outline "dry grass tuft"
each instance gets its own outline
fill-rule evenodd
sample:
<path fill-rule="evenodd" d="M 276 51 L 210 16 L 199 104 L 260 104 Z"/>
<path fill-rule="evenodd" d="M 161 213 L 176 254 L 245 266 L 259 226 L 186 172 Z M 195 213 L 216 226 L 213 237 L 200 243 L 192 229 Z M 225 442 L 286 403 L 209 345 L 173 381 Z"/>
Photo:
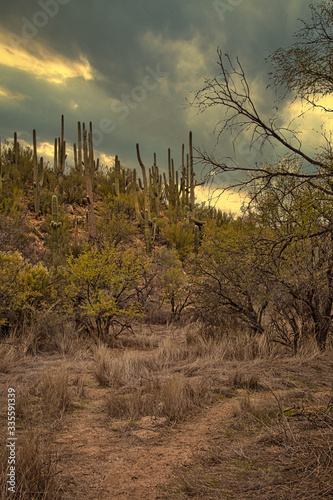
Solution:
<path fill-rule="evenodd" d="M 228 385 L 234 388 L 243 388 L 252 391 L 257 391 L 263 388 L 261 384 L 260 385 L 259 377 L 258 373 L 245 373 L 241 370 L 237 369 L 232 373 L 230 375 L 228 381 Z"/>
<path fill-rule="evenodd" d="M 16 460 L 16 484 L 15 493 L 9 492 L 7 488 L 8 471 L 8 448 L 2 447 L 0 455 L 0 499 L 3 500 L 10 498 L 14 500 L 29 500 L 33 499 L 58 500 L 64 498 L 61 489 L 61 485 L 57 475 L 54 458 L 50 451 L 51 441 L 47 440 L 43 441 L 36 433 L 28 433 L 25 437 L 21 436 L 18 442 Z"/>
<path fill-rule="evenodd" d="M 151 373 L 157 369 L 155 360 L 152 355 L 135 352 L 124 352 L 124 354 L 118 357 L 114 355 L 113 351 L 103 345 L 101 345 L 95 349 L 94 357 L 95 359 L 95 366 L 94 375 L 99 385 L 117 388 L 129 386 L 129 387 L 141 385 L 143 380 L 150 380 Z"/>
<path fill-rule="evenodd" d="M 29 392 L 39 410 L 39 415 L 42 420 L 56 420 L 62 417 L 65 411 L 70 408 L 72 399 L 69 384 L 69 377 L 68 372 L 63 372 L 59 373 L 53 372 L 44 372 L 39 378 L 30 388 Z"/>
<path fill-rule="evenodd" d="M 18 348 L 12 340 L 13 339 L 7 339 L 7 342 L 0 344 L 0 373 L 10 373 L 14 371 L 20 359 L 20 354 L 19 356 Z"/>
<path fill-rule="evenodd" d="M 108 416 L 114 418 L 118 417 L 133 420 L 137 420 L 142 417 L 152 415 L 161 417 L 165 417 L 170 421 L 179 421 L 185 418 L 190 412 L 206 403 L 210 400 L 207 384 L 200 380 L 194 381 L 188 381 L 182 374 L 168 376 L 165 378 L 156 378 L 155 380 L 147 381 L 144 387 L 137 387 L 129 393 L 120 393 L 114 387 L 110 390 L 106 406 Z"/>

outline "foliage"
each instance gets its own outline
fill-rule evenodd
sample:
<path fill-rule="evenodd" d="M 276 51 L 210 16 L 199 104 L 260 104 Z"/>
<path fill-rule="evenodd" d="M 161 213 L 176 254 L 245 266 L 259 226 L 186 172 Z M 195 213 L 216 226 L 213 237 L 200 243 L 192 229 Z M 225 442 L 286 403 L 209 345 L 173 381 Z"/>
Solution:
<path fill-rule="evenodd" d="M 156 270 L 158 297 L 160 302 L 167 301 L 171 306 L 172 318 L 179 318 L 181 313 L 189 303 L 191 293 L 189 279 L 184 270 L 182 263 L 179 258 L 175 249 L 170 249 L 163 247 L 154 252 L 153 259 Z"/>
<path fill-rule="evenodd" d="M 169 243 L 170 247 L 176 249 L 179 256 L 182 260 L 186 258 L 193 250 L 194 240 L 194 235 L 192 226 L 186 223 L 177 222 L 166 225 L 164 231 Z"/>
<path fill-rule="evenodd" d="M 0 252 L 0 325 L 6 329 L 22 324 L 25 321 L 31 319 L 33 313 L 37 310 L 41 310 L 53 306 L 56 299 L 56 291 L 54 287 L 52 274 L 40 263 L 33 265 L 23 259 L 22 255 L 18 252 Z"/>
<path fill-rule="evenodd" d="M 217 226 L 215 220 L 206 224 L 203 242 L 201 250 L 194 262 L 192 270 L 194 282 L 195 302 L 198 314 L 204 322 L 218 327 L 222 335 L 229 332 L 223 330 L 224 326 L 228 329 L 231 323 L 226 320 L 231 317 L 238 319 L 238 327 L 242 325 L 248 327 L 252 333 L 262 332 L 263 328 L 261 323 L 263 311 L 267 305 L 265 285 L 262 272 L 263 260 L 260 248 L 255 245 L 259 233 L 250 218 L 243 221 L 231 221 L 228 225 Z"/>
<path fill-rule="evenodd" d="M 68 258 L 68 270 L 65 276 L 68 281 L 67 294 L 72 300 L 73 312 L 76 316 L 77 321 L 90 332 L 103 339 L 107 338 L 111 327 L 115 329 L 117 325 L 124 328 L 128 322 L 139 316 L 140 312 L 136 297 L 135 288 L 140 281 L 142 273 L 141 256 L 132 250 L 117 249 L 113 246 L 108 246 L 104 248 L 91 247 L 76 258 L 72 257 Z"/>
<path fill-rule="evenodd" d="M 332 274 L 333 270 L 331 225 L 332 221 L 332 212 L 322 191 L 311 188 L 307 185 L 295 186 L 295 178 L 287 176 L 283 178 L 277 178 L 263 189 L 259 184 L 257 188 L 260 192 L 256 199 L 252 213 L 258 226 L 265 228 L 266 239 L 265 245 L 268 250 L 265 275 L 272 305 L 272 325 L 283 343 L 292 343 L 295 352 L 298 347 L 298 340 L 309 334 L 314 335 L 319 349 L 324 349 L 330 325 L 333 300 Z M 275 313 L 284 320 L 279 323 L 276 319 Z"/>
<path fill-rule="evenodd" d="M 130 241 L 135 231 L 135 227 L 133 223 L 133 213 L 131 213 L 133 207 L 131 201 L 126 204 L 120 200 L 125 197 L 121 196 L 115 199 L 109 197 L 100 205 L 99 212 L 100 218 L 97 222 L 97 227 L 100 240 L 105 242 L 110 245 L 111 244 L 118 245 L 118 244 Z"/>

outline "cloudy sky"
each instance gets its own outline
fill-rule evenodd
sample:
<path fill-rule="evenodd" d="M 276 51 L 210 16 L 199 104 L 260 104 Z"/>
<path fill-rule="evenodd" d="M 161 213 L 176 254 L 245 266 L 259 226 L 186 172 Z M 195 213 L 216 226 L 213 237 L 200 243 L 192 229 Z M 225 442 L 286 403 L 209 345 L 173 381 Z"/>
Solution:
<path fill-rule="evenodd" d="M 193 139 L 196 146 L 210 148 L 214 143 L 212 135 L 219 111 L 198 115 L 196 110 L 187 106 L 187 99 L 202 86 L 202 78 L 217 74 L 217 46 L 241 60 L 260 107 L 270 109 L 271 95 L 264 90 L 268 82 L 266 75 L 270 68 L 264 64 L 264 58 L 281 46 L 288 46 L 292 41 L 292 34 L 300 25 L 297 18 L 309 18 L 308 2 L 303 0 L 87 0 L 0 0 L 1 11 L 0 28 L 0 137 L 11 139 L 15 130 L 21 140 L 31 144 L 32 130 L 36 129 L 40 154 L 51 155 L 54 138 L 60 135 L 60 115 L 65 114 L 65 137 L 67 141 L 70 164 L 72 144 L 77 141 L 77 122 L 93 123 L 96 153 L 106 162 L 117 153 L 123 165 L 130 168 L 137 167 L 135 144 L 139 141 L 143 160 L 147 166 L 151 165 L 154 151 L 161 169 L 167 165 L 167 148 L 170 147 L 177 166 L 180 162 L 182 142 L 187 143 L 189 130 L 193 130 Z M 239 161 L 255 161 L 243 144 L 238 151 Z M 230 141 L 227 137 L 219 146 L 221 154 L 231 154 Z M 229 208 L 236 207 L 239 200 L 231 194 L 227 203 Z"/>

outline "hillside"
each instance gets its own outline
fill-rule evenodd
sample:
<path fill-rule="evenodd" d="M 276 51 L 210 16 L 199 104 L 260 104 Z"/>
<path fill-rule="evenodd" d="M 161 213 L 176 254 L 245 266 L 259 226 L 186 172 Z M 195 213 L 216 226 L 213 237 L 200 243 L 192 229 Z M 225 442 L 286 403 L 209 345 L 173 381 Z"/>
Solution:
<path fill-rule="evenodd" d="M 288 177 L 266 185 L 257 185 L 251 207 L 245 207 L 239 218 L 195 201 L 196 180 L 191 132 L 187 149 L 182 145 L 182 164 L 176 167 L 169 149 L 165 168 L 158 165 L 155 154 L 150 168 L 144 164 L 137 144 L 137 156 L 140 173 L 127 169 L 116 155 L 113 166 L 101 165 L 94 153 L 92 129 L 78 123 L 78 143 L 74 145 L 74 165 L 67 160 L 63 117 L 60 136 L 55 141 L 54 163 L 50 166 L 39 156 L 35 130 L 32 149 L 21 147 L 17 140 L 2 145 L 0 167 L 0 361 L 2 405 L 1 433 L 4 444 L 1 454 L 1 498 L 33 499 L 120 498 L 218 498 L 313 499 L 332 498 L 332 396 L 333 370 L 331 311 L 333 303 L 331 233 L 322 220 L 329 207 L 322 193 L 302 184 L 290 190 Z M 284 168 L 296 168 L 286 161 Z"/>

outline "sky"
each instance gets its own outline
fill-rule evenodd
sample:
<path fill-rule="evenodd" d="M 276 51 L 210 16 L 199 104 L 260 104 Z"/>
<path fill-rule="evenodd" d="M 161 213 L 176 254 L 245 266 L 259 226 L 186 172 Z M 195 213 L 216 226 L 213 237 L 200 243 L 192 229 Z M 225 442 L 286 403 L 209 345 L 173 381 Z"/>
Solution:
<path fill-rule="evenodd" d="M 95 152 L 103 164 L 111 164 L 116 153 L 127 168 L 138 168 L 135 146 L 139 142 L 142 158 L 147 167 L 151 166 L 154 152 L 162 172 L 167 166 L 167 152 L 170 147 L 176 167 L 180 167 L 182 142 L 187 144 L 189 131 L 193 132 L 193 145 L 209 149 L 215 147 L 214 127 L 220 116 L 218 108 L 202 114 L 188 104 L 194 93 L 203 86 L 203 78 L 218 75 L 217 47 L 241 60 L 259 109 L 268 114 L 273 106 L 273 95 L 267 87 L 270 67 L 264 63 L 265 58 L 280 47 L 286 47 L 292 43 L 292 35 L 300 26 L 298 18 L 307 19 L 310 13 L 307 0 L 40 0 L 0 0 L 0 137 L 11 141 L 15 130 L 21 143 L 31 144 L 33 128 L 37 131 L 38 153 L 52 159 L 54 139 L 60 135 L 61 114 L 65 115 L 65 137 L 67 144 L 69 166 L 72 162 L 73 143 L 77 141 L 77 122 L 93 123 Z M 226 137 L 218 146 L 219 156 L 234 155 L 237 161 L 251 163 L 263 160 L 256 151 L 248 151 L 247 138 L 242 138 L 235 151 L 231 150 L 231 137 Z M 220 200 L 224 209 L 239 210 L 241 200 L 237 192 L 231 192 Z M 285 121 L 293 110 L 286 103 L 282 111 Z M 197 178 L 200 182 L 201 166 L 196 165 Z M 206 196 L 205 188 L 201 188 L 199 199 Z"/>

